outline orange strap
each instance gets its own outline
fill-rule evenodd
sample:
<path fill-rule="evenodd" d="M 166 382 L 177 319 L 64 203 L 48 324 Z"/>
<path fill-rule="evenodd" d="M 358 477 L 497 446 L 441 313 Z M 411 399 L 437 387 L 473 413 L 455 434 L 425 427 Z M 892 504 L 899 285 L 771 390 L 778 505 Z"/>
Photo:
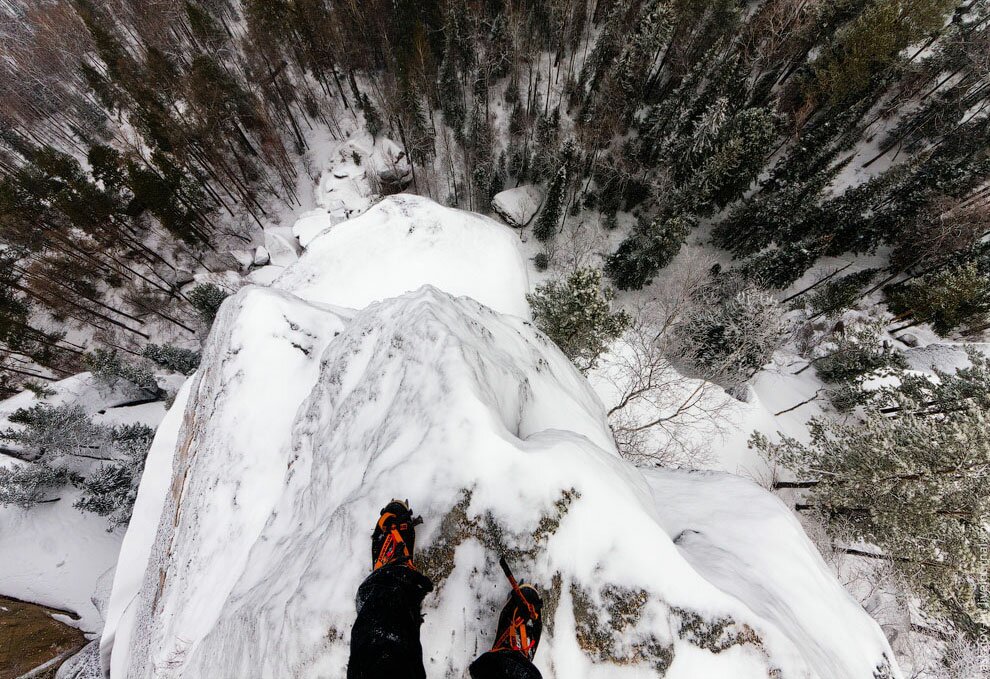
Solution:
<path fill-rule="evenodd" d="M 535 646 L 535 641 L 530 643 L 527 637 L 526 630 L 526 620 L 521 617 L 514 616 L 508 627 L 496 641 L 491 650 L 495 651 L 505 648 L 526 653 Z"/>
<path fill-rule="evenodd" d="M 376 560 L 374 569 L 376 570 L 390 562 L 395 554 L 396 546 L 401 545 L 403 552 L 403 556 L 411 567 L 411 556 L 409 553 L 408 548 L 397 528 L 405 528 L 401 525 L 398 527 L 393 526 L 390 530 Z M 396 516 L 391 513 L 387 513 L 382 515 L 378 523 L 380 529 L 386 530 L 384 525 L 388 518 Z"/>

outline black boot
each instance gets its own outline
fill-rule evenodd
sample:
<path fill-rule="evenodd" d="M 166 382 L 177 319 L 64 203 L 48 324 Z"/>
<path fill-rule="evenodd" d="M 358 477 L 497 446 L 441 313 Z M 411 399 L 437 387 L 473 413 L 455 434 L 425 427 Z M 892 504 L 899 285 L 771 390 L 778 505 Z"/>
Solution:
<path fill-rule="evenodd" d="M 540 679 L 541 675 L 532 662 L 539 643 L 542 631 L 542 600 L 537 590 L 532 585 L 524 584 L 519 587 L 526 602 L 521 601 L 515 591 L 511 594 L 500 615 L 496 632 L 496 640 L 491 651 L 480 656 L 470 667 L 470 672 L 473 679 Z"/>
<path fill-rule="evenodd" d="M 374 571 L 389 564 L 398 564 L 412 567 L 415 538 L 415 526 L 422 522 L 421 517 L 413 517 L 412 512 L 407 502 L 393 499 L 381 511 L 372 535 L 372 559 Z"/>

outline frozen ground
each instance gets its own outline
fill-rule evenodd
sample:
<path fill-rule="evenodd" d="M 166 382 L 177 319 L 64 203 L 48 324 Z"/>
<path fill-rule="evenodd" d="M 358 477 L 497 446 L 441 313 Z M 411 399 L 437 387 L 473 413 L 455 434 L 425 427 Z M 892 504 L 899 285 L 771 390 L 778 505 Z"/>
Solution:
<path fill-rule="evenodd" d="M 504 239 L 502 225 L 402 195 L 319 237 L 271 288 L 247 287 L 225 302 L 204 353 L 203 365 L 160 428 L 117 569 L 103 644 L 114 677 L 343 677 L 356 587 L 368 571 L 368 532 L 380 506 L 392 496 L 408 498 L 425 520 L 417 541 L 420 567 L 435 579 L 438 590 L 426 600 L 423 638 L 428 676 L 460 676 L 471 659 L 490 645 L 495 612 L 508 592 L 496 564 L 498 551 L 509 551 L 519 573 L 545 589 L 547 627 L 537 662 L 545 677 L 802 677 L 828 679 L 899 676 L 880 628 L 844 593 L 786 508 L 768 493 L 732 475 L 643 472 L 617 457 L 598 396 L 557 349 L 524 320 L 526 279 L 512 235 Z"/>

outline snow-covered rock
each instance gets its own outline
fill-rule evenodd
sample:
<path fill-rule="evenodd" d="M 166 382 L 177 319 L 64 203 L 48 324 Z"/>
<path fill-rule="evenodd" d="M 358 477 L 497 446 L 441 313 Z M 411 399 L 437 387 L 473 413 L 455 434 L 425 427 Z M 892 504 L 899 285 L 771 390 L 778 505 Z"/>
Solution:
<path fill-rule="evenodd" d="M 920 344 L 920 340 L 916 334 L 904 332 L 897 336 L 896 339 L 900 341 L 909 347 L 918 347 Z"/>
<path fill-rule="evenodd" d="M 269 250 L 263 246 L 258 246 L 255 251 L 253 262 L 254 266 L 263 266 L 269 264 L 271 257 Z"/>
<path fill-rule="evenodd" d="M 525 185 L 497 193 L 493 198 L 491 204 L 494 211 L 509 225 L 516 228 L 521 228 L 527 226 L 538 211 L 543 199 L 543 194 L 540 188 L 534 185 Z"/>
<path fill-rule="evenodd" d="M 304 214 L 298 218 L 292 228 L 293 233 L 303 248 L 308 247 L 309 243 L 317 236 L 331 227 L 335 222 L 332 221 L 329 213 L 326 209 L 318 208 Z"/>
<path fill-rule="evenodd" d="M 509 592 L 496 562 L 500 551 L 509 553 L 518 573 L 544 590 L 546 627 L 536 663 L 547 679 L 598 677 L 874 679 L 900 676 L 880 629 L 842 590 L 785 506 L 753 484 L 728 475 L 639 470 L 617 456 L 600 400 L 560 351 L 517 313 L 523 305 L 517 253 L 501 245 L 514 234 L 498 223 L 401 195 L 321 237 L 273 288 L 246 287 L 224 302 L 205 348 L 201 369 L 180 394 L 156 437 L 117 570 L 102 650 L 110 656 L 111 677 L 344 677 L 356 588 L 370 569 L 367 537 L 381 505 L 393 497 L 408 498 L 425 520 L 417 534 L 417 563 L 437 584 L 424 605 L 423 643 L 428 676 L 463 676 L 468 663 L 493 642 L 495 613 Z M 437 283 L 406 292 L 430 271 Z M 487 299 L 489 305 L 451 294 L 464 292 Z M 327 277 L 356 259 L 344 278 Z M 507 278 L 519 300 L 504 292 Z M 341 299 L 361 310 L 340 309 Z"/>
<path fill-rule="evenodd" d="M 412 180 L 412 168 L 405 150 L 398 144 L 391 140 L 383 138 L 379 139 L 374 151 L 367 160 L 369 166 L 383 186 L 384 193 L 392 193 L 403 190 Z"/>
<path fill-rule="evenodd" d="M 258 285 L 266 286 L 271 284 L 275 280 L 285 271 L 285 267 L 272 265 L 268 265 L 252 270 L 246 277 L 249 282 Z"/>
<path fill-rule="evenodd" d="M 254 263 L 254 254 L 246 250 L 237 249 L 230 252 L 231 257 L 236 261 L 241 270 L 246 272 Z"/>
<path fill-rule="evenodd" d="M 488 217 L 442 206 L 426 198 L 400 193 L 385 199 L 360 216 L 337 225 L 310 242 L 298 263 L 287 269 L 276 285 L 302 298 L 352 308 L 362 308 L 373 302 L 400 295 L 428 283 L 457 295 L 467 295 L 501 312 L 528 318 L 526 265 L 517 248 L 517 238 L 510 229 Z"/>
<path fill-rule="evenodd" d="M 295 246 L 294 239 L 291 240 L 280 234 L 272 231 L 265 231 L 265 248 L 270 254 L 270 263 L 277 266 L 288 266 L 297 260 L 299 256 Z"/>

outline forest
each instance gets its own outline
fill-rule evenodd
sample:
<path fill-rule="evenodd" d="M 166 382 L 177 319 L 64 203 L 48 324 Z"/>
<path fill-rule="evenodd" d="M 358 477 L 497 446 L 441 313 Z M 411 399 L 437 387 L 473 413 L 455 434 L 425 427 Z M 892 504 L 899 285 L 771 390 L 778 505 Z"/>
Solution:
<path fill-rule="evenodd" d="M 355 130 L 400 145 L 409 176 L 378 173 L 376 193 L 414 192 L 449 206 L 493 215 L 492 199 L 507 188 L 539 186 L 543 204 L 531 223 L 535 269 L 557 275 L 529 295 L 536 322 L 585 373 L 602 370 L 623 383 L 609 415 L 620 451 L 638 463 L 687 466 L 695 461 L 684 431 L 719 420 L 720 406 L 700 387 L 674 398 L 685 374 L 746 400 L 746 384 L 789 342 L 822 382 L 820 397 L 835 417 L 812 421 L 810 440 L 754 434 L 751 445 L 791 474 L 771 484 L 792 493 L 798 513 L 820 517 L 843 551 L 890 567 L 924 612 L 914 631 L 937 640 L 962 639 L 956 658 L 969 658 L 988 633 L 988 568 L 990 363 L 975 349 L 968 367 L 930 380 L 917 376 L 900 354 L 920 327 L 949 343 L 980 344 L 990 326 L 990 1 L 979 0 L 8 0 L 0 4 L 0 388 L 4 397 L 29 389 L 42 396 L 53 382 L 88 369 L 108 384 L 128 383 L 139 401 L 165 398 L 152 370 L 190 374 L 198 365 L 200 345 L 228 289 L 192 275 L 238 270 L 230 251 L 250 246 L 265 227 L 309 205 L 306 192 L 319 174 L 307 161 L 323 139 L 346 140 Z M 25 429 L 3 437 L 53 461 L 50 432 L 65 451 L 95 439 L 119 464 L 85 480 L 53 464 L 21 477 L 2 469 L 0 501 L 30 506 L 66 482 L 86 487 L 83 507 L 126 525 L 151 431 L 93 425 L 78 409 L 38 408 L 17 415 Z M 886 315 L 854 327 L 842 314 L 866 306 Z M 594 224 L 595 242 L 574 245 L 579 224 Z M 631 352 L 622 361 L 606 355 L 617 340 Z M 675 414 L 641 418 L 636 404 Z M 898 376 L 876 388 L 867 385 L 877 374 Z M 643 436 L 664 430 L 664 450 Z M 865 264 L 819 268 L 840 258 Z"/>

